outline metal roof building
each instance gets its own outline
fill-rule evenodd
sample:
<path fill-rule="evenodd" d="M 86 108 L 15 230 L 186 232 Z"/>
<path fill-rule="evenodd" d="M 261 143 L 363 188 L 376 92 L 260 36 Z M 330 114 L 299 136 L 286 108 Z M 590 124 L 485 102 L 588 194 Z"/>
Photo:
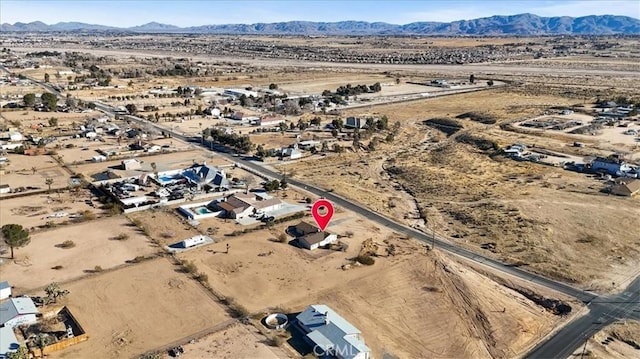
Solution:
<path fill-rule="evenodd" d="M 329 307 L 325 305 L 311 305 L 296 317 L 299 326 L 306 334 L 306 339 L 310 344 L 314 345 L 313 352 L 319 356 L 331 356 L 340 359 L 370 359 L 370 349 L 365 345 L 364 341 L 361 337 L 361 332 Z"/>

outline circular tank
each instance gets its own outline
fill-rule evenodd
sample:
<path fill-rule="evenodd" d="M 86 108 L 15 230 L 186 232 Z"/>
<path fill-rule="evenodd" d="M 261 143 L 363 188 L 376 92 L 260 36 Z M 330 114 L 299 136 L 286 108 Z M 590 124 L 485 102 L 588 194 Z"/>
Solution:
<path fill-rule="evenodd" d="M 265 319 L 265 323 L 268 328 L 273 329 L 281 329 L 285 328 L 288 323 L 288 319 L 286 315 L 282 313 L 275 313 L 268 315 Z"/>

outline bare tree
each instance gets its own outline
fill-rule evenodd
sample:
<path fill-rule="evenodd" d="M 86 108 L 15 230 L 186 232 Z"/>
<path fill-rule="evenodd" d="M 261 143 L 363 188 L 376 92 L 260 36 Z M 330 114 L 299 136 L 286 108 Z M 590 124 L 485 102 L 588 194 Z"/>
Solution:
<path fill-rule="evenodd" d="M 249 187 L 254 184 L 255 184 L 255 179 L 253 176 L 249 175 L 245 176 L 240 179 L 245 183 L 245 193 L 248 193 Z"/>

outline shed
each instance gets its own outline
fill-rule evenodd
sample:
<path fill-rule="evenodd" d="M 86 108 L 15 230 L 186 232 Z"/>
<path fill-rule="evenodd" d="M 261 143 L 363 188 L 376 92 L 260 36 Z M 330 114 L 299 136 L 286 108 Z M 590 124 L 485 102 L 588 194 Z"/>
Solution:
<path fill-rule="evenodd" d="M 12 296 L 12 289 L 8 281 L 2 281 L 4 282 L 0 282 L 0 300 L 6 299 Z"/>
<path fill-rule="evenodd" d="M 93 162 L 103 162 L 107 160 L 107 157 L 102 155 L 96 155 L 98 156 L 93 156 L 92 159 Z"/>
<path fill-rule="evenodd" d="M 121 165 L 124 170 L 137 170 L 141 169 L 141 162 L 135 159 L 126 159 L 122 161 L 121 160 Z"/>

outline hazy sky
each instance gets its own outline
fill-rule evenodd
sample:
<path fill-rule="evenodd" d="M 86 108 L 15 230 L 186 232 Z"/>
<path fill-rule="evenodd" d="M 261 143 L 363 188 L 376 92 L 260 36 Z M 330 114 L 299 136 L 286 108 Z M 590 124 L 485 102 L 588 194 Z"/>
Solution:
<path fill-rule="evenodd" d="M 377 21 L 399 24 L 421 21 L 450 21 L 498 15 L 510 15 L 522 13 L 531 13 L 542 16 L 622 15 L 640 18 L 640 0 L 602 1 L 595 0 L 569 1 L 519 1 L 515 0 L 489 1 L 476 0 L 458 1 L 415 0 L 411 1 L 380 0 L 366 1 L 316 0 L 263 1 L 240 0 L 231 1 L 185 0 L 162 1 L 150 0 L 68 0 L 64 1 L 50 0 L 39 1 L 19 0 L 0 0 L 0 23 L 42 21 L 49 24 L 66 21 L 74 21 L 124 27 L 139 25 L 153 21 L 181 26 L 193 26 L 209 24 L 272 22 L 296 20 L 319 21 L 337 21 L 346 20 Z"/>

